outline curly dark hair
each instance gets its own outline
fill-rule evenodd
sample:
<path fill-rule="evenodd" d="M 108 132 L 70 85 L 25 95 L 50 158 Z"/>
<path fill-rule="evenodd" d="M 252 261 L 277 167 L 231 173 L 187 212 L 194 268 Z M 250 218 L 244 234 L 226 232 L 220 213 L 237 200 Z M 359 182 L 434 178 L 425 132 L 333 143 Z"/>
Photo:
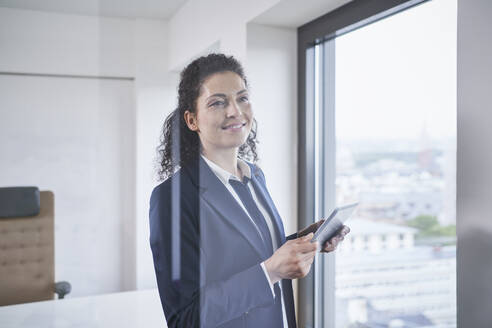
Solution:
<path fill-rule="evenodd" d="M 218 53 L 213 53 L 206 56 L 200 57 L 194 60 L 181 71 L 178 92 L 178 104 L 176 109 L 167 116 L 163 125 L 159 146 L 157 147 L 158 161 L 158 178 L 161 182 L 171 176 L 176 170 L 197 159 L 202 149 L 198 133 L 189 129 L 184 118 L 184 114 L 186 110 L 196 114 L 196 101 L 199 96 L 201 87 L 206 78 L 216 73 L 230 71 L 236 73 L 243 79 L 246 86 L 249 89 L 247 81 L 241 64 L 232 56 L 228 56 Z M 250 161 L 256 164 L 258 160 L 256 145 L 258 142 L 256 138 L 257 130 L 257 121 L 253 120 L 252 128 L 245 143 L 240 146 L 238 152 L 238 157 L 244 160 Z"/>

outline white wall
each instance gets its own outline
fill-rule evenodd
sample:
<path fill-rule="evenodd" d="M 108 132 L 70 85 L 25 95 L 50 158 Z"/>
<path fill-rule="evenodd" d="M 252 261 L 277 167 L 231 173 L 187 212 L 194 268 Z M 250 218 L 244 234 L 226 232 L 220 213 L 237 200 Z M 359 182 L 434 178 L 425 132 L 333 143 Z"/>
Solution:
<path fill-rule="evenodd" d="M 160 131 L 165 118 L 174 108 L 176 104 L 178 77 L 177 73 L 167 73 L 168 55 L 168 32 L 167 23 L 163 21 L 138 19 L 136 23 L 136 94 L 137 100 L 136 126 L 137 132 L 136 139 L 136 214 L 136 271 L 136 289 L 152 288 L 157 287 L 149 241 L 149 221 L 148 217 L 150 196 L 153 188 L 157 183 L 155 172 L 156 148 L 159 141 Z"/>
<path fill-rule="evenodd" d="M 163 21 L 122 19 L 82 16 L 0 8 L 0 71 L 21 73 L 129 77 L 135 80 L 111 80 L 50 77 L 0 76 L 0 136 L 1 140 L 0 185 L 38 185 L 42 188 L 54 190 L 56 202 L 56 280 L 69 280 L 74 288 L 69 296 L 77 296 L 143 288 L 155 287 L 155 280 L 148 238 L 148 203 L 155 180 L 153 174 L 154 149 L 157 145 L 160 125 L 167 113 L 171 111 L 175 101 L 175 76 L 167 74 L 167 23 Z M 2 158 L 15 159 L 16 165 Z M 78 181 L 78 187 L 72 187 Z"/>
<path fill-rule="evenodd" d="M 211 0 L 206 1 L 198 0 L 188 0 L 169 21 L 169 69 L 177 72 L 197 55 L 205 51 L 218 42 L 220 46 L 220 51 L 233 55 L 241 61 L 245 60 L 247 51 L 246 38 L 246 23 L 277 4 L 281 0 L 257 0 L 253 3 L 245 1 Z"/>
<path fill-rule="evenodd" d="M 0 8 L 0 71 L 59 74 L 106 75 L 111 76 L 134 76 L 134 27 L 132 20 L 111 18 L 102 18 L 86 16 L 69 15 L 35 11 Z"/>
<path fill-rule="evenodd" d="M 458 320 L 459 327 L 490 327 L 492 320 L 491 306 L 492 302 L 492 263 L 491 259 L 492 249 L 492 131 L 492 38 L 490 33 L 492 29 L 492 2 L 485 0 L 458 0 L 458 128 L 457 157 L 457 227 L 458 239 L 457 268 Z"/>
<path fill-rule="evenodd" d="M 258 123 L 258 132 L 257 137 L 259 141 L 258 149 L 260 160 L 259 164 L 265 174 L 267 186 L 279 212 L 282 218 L 286 235 L 293 233 L 298 230 L 297 223 L 297 33 L 296 29 L 279 28 L 250 23 L 247 27 L 247 59 L 243 62 L 251 91 L 251 98 L 254 115 Z M 297 294 L 297 280 L 293 280 L 293 285 L 295 298 Z"/>
<path fill-rule="evenodd" d="M 278 28 L 255 24 L 248 24 L 247 53 L 247 59 L 244 63 L 246 73 L 251 90 L 251 98 L 253 111 L 258 124 L 258 133 L 260 165 L 265 173 L 267 184 L 272 197 L 283 219 L 286 235 L 297 231 L 297 85 L 297 31 L 293 29 Z"/>
<path fill-rule="evenodd" d="M 134 168 L 134 106 L 132 81 L 123 81 L 44 77 L 0 76 L 0 153 L 2 157 L 0 164 L 0 182 L 2 186 L 36 185 L 42 190 L 52 190 L 55 196 L 55 279 L 69 281 L 73 287 L 71 296 L 78 296 L 120 291 L 124 288 L 126 258 L 121 250 L 125 248 L 128 240 L 123 239 L 122 230 L 133 220 L 134 178 L 132 172 Z"/>

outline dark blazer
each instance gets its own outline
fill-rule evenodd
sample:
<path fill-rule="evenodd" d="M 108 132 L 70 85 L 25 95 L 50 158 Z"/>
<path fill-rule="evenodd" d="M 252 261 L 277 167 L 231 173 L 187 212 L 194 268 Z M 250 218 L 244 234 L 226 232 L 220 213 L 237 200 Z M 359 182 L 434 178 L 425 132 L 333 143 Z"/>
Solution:
<path fill-rule="evenodd" d="M 168 327 L 242 327 L 267 328 L 282 327 L 282 314 L 278 307 L 274 307 L 274 299 L 266 277 L 259 263 L 272 256 L 266 252 L 260 236 L 247 215 L 227 189 L 202 158 L 198 155 L 198 159 L 181 169 L 154 189 L 150 201 L 150 241 L 159 292 Z M 285 237 L 282 221 L 268 192 L 263 173 L 256 165 L 248 163 L 251 169 L 252 182 L 260 200 L 271 216 L 280 245 L 288 239 L 297 238 L 296 234 Z M 284 301 L 289 328 L 296 327 L 293 296 L 291 280 L 285 279 L 282 282 Z"/>

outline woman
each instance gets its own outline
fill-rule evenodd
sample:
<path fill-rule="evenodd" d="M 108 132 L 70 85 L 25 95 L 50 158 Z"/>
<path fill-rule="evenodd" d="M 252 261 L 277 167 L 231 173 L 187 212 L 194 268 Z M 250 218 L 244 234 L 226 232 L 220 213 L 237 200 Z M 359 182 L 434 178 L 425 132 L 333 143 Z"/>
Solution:
<path fill-rule="evenodd" d="M 234 58 L 219 54 L 212 54 L 195 60 L 182 71 L 178 94 L 178 106 L 167 118 L 164 124 L 161 144 L 158 149 L 160 156 L 160 178 L 164 181 L 153 190 L 150 202 L 150 240 L 158 286 L 162 304 L 169 327 L 296 327 L 291 279 L 304 277 L 309 271 L 316 251 L 320 246 L 309 241 L 323 220 L 285 238 L 282 221 L 268 192 L 262 170 L 254 164 L 257 160 L 256 143 L 256 123 L 249 98 L 247 81 L 241 66 Z M 323 252 L 333 251 L 349 230 L 345 226 L 340 233 L 321 248 Z"/>

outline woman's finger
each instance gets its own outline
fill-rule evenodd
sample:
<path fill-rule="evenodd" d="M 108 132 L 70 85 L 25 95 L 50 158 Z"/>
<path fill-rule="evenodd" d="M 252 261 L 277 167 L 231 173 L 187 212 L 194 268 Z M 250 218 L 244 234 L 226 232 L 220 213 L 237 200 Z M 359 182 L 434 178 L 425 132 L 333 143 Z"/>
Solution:
<path fill-rule="evenodd" d="M 327 253 L 332 252 L 337 248 L 331 245 L 321 251 L 324 253 Z"/>
<path fill-rule="evenodd" d="M 329 252 L 333 251 L 336 247 L 336 245 L 333 245 L 330 241 L 326 241 L 328 242 L 325 242 L 324 246 L 321 251 L 322 252 Z"/>
<path fill-rule="evenodd" d="M 344 236 L 350 232 L 350 228 L 349 227 L 344 225 L 341 231 L 341 234 Z"/>
<path fill-rule="evenodd" d="M 343 237 L 339 236 L 341 235 L 337 235 L 335 236 L 330 239 L 330 243 L 336 246 Z"/>

